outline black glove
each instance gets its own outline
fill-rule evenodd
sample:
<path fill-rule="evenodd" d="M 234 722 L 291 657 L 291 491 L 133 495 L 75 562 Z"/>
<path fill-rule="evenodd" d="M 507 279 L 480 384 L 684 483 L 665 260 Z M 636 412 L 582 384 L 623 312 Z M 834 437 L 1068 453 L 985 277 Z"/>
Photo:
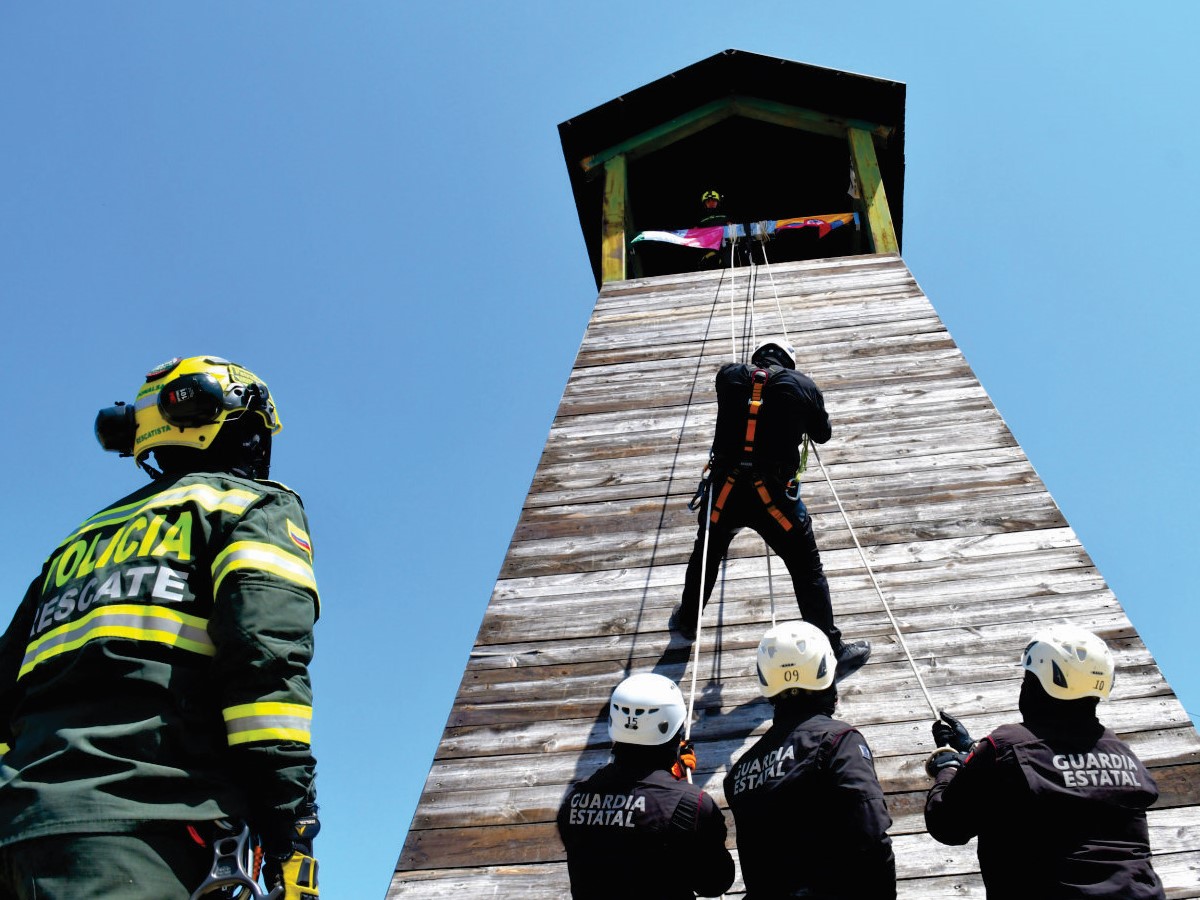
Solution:
<path fill-rule="evenodd" d="M 935 778 L 941 770 L 949 768 L 960 768 L 966 760 L 966 754 L 947 747 L 940 747 L 932 752 L 926 760 L 925 769 L 930 778 Z"/>
<path fill-rule="evenodd" d="M 318 900 L 317 862 L 313 855 L 313 841 L 321 828 L 315 810 L 310 814 L 296 819 L 285 828 L 273 829 L 273 833 L 263 834 L 263 847 L 264 851 L 263 876 L 268 889 L 284 886 L 283 900 Z"/>
<path fill-rule="evenodd" d="M 932 726 L 932 733 L 936 748 L 949 747 L 961 753 L 969 753 L 973 748 L 975 742 L 965 727 L 960 721 L 943 710 L 939 710 L 940 719 L 935 721 Z"/>

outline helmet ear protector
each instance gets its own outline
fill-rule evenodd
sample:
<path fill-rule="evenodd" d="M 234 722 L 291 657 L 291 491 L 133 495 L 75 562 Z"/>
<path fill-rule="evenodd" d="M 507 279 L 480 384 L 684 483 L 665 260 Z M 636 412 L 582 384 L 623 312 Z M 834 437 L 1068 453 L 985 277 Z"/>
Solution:
<path fill-rule="evenodd" d="M 96 438 L 104 450 L 118 453 L 123 457 L 128 457 L 133 455 L 136 426 L 134 407 L 118 400 L 115 405 L 101 409 L 97 414 L 94 427 Z"/>
<path fill-rule="evenodd" d="M 158 392 L 157 407 L 164 420 L 172 426 L 183 428 L 197 428 L 217 422 L 226 405 L 224 392 L 216 378 L 204 371 L 182 375 L 163 386 Z"/>

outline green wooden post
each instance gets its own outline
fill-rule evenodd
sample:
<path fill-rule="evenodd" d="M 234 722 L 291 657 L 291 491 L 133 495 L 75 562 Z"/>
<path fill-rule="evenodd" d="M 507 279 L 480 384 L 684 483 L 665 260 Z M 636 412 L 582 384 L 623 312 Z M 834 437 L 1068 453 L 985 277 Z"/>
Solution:
<path fill-rule="evenodd" d="M 603 283 L 626 279 L 626 243 L 625 232 L 627 197 L 627 169 L 626 156 L 621 154 L 613 157 L 604 163 L 605 183 L 603 214 L 601 277 Z"/>
<path fill-rule="evenodd" d="M 847 131 L 852 159 L 857 173 L 859 186 L 865 207 L 875 253 L 899 253 L 899 248 L 873 142 L 872 133 L 859 128 L 850 127 Z"/>

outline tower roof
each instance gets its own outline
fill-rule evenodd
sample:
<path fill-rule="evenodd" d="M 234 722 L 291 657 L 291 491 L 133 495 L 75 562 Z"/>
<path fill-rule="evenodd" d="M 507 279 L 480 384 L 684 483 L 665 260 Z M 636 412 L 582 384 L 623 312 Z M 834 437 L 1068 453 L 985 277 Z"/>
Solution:
<path fill-rule="evenodd" d="M 603 163 L 619 153 L 636 160 L 660 153 L 670 156 L 669 172 L 684 191 L 689 186 L 756 178 L 759 183 L 745 185 L 742 193 L 760 195 L 779 190 L 782 171 L 800 169 L 811 154 L 797 154 L 791 140 L 798 137 L 844 135 L 848 125 L 856 125 L 875 135 L 880 173 L 886 187 L 897 240 L 902 232 L 905 84 L 737 50 L 728 49 L 668 75 L 561 123 L 558 129 L 581 225 L 597 282 L 601 283 L 601 234 L 604 193 Z M 646 197 L 630 196 L 635 218 Z M 656 195 L 664 192 L 661 169 L 655 182 Z M 844 189 L 843 172 L 836 172 L 839 190 Z M 640 221 L 640 227 L 664 227 L 658 223 Z M 819 210 L 795 210 L 784 214 L 801 215 Z M 736 119 L 739 127 L 729 128 L 729 119 Z"/>

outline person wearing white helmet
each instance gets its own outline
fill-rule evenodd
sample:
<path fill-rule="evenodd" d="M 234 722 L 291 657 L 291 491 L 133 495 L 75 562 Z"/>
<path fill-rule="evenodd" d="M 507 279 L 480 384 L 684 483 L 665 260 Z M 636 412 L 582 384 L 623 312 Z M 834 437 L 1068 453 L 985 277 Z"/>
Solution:
<path fill-rule="evenodd" d="M 739 857 L 748 900 L 801 897 L 817 900 L 892 900 L 896 897 L 895 860 L 887 830 L 892 823 L 865 738 L 852 726 L 833 717 L 837 699 L 834 656 L 826 635 L 808 622 L 778 624 L 765 633 L 757 650 L 757 671 L 761 692 L 774 706 L 773 720 L 767 732 L 731 767 L 724 781 L 725 798 L 734 816 Z"/>
<path fill-rule="evenodd" d="M 612 745 L 612 760 L 588 778 L 572 786 L 561 804 L 556 823 L 566 851 L 573 900 L 686 900 L 722 895 L 734 881 L 734 863 L 726 845 L 725 815 L 706 792 L 673 774 L 687 708 L 677 684 L 662 675 L 641 672 L 624 679 L 613 692 L 608 707 L 608 730 Z"/>
<path fill-rule="evenodd" d="M 795 350 L 783 339 L 774 338 L 760 343 L 748 364 L 725 364 L 716 375 L 718 410 L 708 475 L 693 505 L 699 508 L 697 534 L 687 567 L 681 602 L 669 620 L 669 629 L 689 641 L 696 637 L 702 563 L 705 571 L 704 604 L 708 602 L 730 543 L 742 528 L 750 527 L 760 534 L 788 568 L 801 616 L 826 634 L 838 659 L 837 678 L 843 678 L 860 668 L 869 658 L 870 645 L 865 641 L 846 643 L 834 622 L 830 594 L 808 511 L 799 496 L 800 445 L 806 435 L 817 443 L 826 443 L 833 434 L 821 392 L 812 379 L 796 370 Z M 708 552 L 705 560 L 706 530 Z"/>
<path fill-rule="evenodd" d="M 925 818 L 930 835 L 944 844 L 964 844 L 977 835 L 980 867 L 989 900 L 1043 897 L 1058 900 L 1162 900 L 1165 892 L 1152 866 L 1146 812 L 1159 796 L 1153 779 L 1133 750 L 1097 719 L 1097 706 L 1112 690 L 1115 668 L 1112 652 L 1097 635 L 1074 625 L 1055 625 L 1035 633 L 1021 656 L 1024 675 L 1019 700 L 1023 723 L 1002 726 L 975 743 L 963 725 L 943 712 L 932 728 L 937 747 L 925 766 L 935 781 L 926 799 Z"/>

